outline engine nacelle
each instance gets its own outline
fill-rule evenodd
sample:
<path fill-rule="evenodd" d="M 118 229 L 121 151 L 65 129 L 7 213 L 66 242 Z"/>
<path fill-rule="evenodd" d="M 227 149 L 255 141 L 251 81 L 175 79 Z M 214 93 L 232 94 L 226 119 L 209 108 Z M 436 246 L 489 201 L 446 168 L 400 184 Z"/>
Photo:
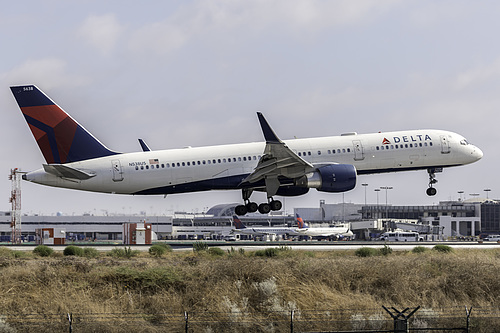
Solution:
<path fill-rule="evenodd" d="M 355 167 L 349 164 L 333 164 L 327 165 L 318 168 L 313 172 L 306 175 L 298 180 L 295 185 L 309 188 L 315 188 L 319 191 L 330 192 L 343 192 L 348 191 L 354 188 L 356 184 L 357 174 Z"/>

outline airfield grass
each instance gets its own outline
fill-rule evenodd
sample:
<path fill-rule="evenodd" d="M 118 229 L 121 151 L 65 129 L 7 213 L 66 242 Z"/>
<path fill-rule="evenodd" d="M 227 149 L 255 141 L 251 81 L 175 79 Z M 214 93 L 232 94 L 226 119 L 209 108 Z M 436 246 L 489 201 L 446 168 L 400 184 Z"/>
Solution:
<path fill-rule="evenodd" d="M 456 250 L 450 253 L 434 251 L 395 251 L 387 255 L 360 257 L 352 251 L 311 252 L 281 248 L 273 254 L 259 254 L 254 252 L 220 251 L 169 252 L 157 258 L 144 252 L 130 258 L 119 258 L 103 253 L 94 258 L 67 256 L 57 251 L 49 257 L 41 257 L 0 247 L 0 315 L 73 313 L 86 314 L 141 313 L 153 315 L 157 314 L 210 313 L 224 313 L 243 314 L 248 319 L 273 311 L 305 311 L 333 309 L 374 309 L 382 306 L 400 308 L 421 306 L 432 310 L 455 306 L 472 306 L 500 308 L 500 250 Z M 93 322 L 90 331 L 120 332 L 118 319 L 112 322 Z M 154 331 L 155 323 L 145 319 L 139 331 Z"/>

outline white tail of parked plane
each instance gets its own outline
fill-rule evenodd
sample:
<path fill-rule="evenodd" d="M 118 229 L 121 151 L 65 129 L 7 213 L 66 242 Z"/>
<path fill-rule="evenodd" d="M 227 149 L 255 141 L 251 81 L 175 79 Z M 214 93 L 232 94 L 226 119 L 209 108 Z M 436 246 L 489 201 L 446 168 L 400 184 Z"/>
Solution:
<path fill-rule="evenodd" d="M 105 146 L 34 85 L 12 86 L 12 92 L 46 161 L 42 168 L 25 174 L 22 179 L 49 186 L 97 192 L 140 195 L 162 195 L 213 190 L 241 190 L 244 203 L 236 207 L 236 215 L 242 215 L 251 212 L 267 213 L 272 210 L 281 210 L 282 204 L 274 196 L 296 196 L 306 194 L 311 188 L 330 193 L 349 191 L 356 186 L 357 175 L 424 169 L 429 173 L 428 195 L 435 195 L 435 173 L 443 168 L 468 164 L 480 160 L 484 153 L 459 134 L 441 130 L 415 130 L 366 134 L 350 133 L 346 135 L 281 141 L 261 113 L 257 113 L 264 136 L 265 142 L 153 151 L 140 139 L 142 151 L 133 153 L 120 153 L 110 150 Z M 254 190 L 266 192 L 268 200 L 259 205 L 249 199 Z"/>

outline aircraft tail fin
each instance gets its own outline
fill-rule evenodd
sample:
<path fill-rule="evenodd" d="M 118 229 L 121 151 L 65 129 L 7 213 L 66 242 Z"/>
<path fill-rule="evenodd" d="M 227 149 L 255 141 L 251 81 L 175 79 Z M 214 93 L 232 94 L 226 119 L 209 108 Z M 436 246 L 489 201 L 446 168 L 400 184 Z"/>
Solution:
<path fill-rule="evenodd" d="M 236 228 L 237 229 L 245 229 L 246 227 L 239 218 L 235 215 L 233 215 L 233 219 L 234 225 Z"/>
<path fill-rule="evenodd" d="M 37 87 L 34 85 L 11 86 L 10 88 L 47 163 L 50 164 L 62 164 L 118 154 L 119 153 L 110 150 L 105 146 L 54 102 Z"/>
<path fill-rule="evenodd" d="M 303 220 L 299 215 L 300 214 L 296 213 L 296 219 L 298 224 L 298 228 L 301 229 L 306 228 L 308 227 Z"/>

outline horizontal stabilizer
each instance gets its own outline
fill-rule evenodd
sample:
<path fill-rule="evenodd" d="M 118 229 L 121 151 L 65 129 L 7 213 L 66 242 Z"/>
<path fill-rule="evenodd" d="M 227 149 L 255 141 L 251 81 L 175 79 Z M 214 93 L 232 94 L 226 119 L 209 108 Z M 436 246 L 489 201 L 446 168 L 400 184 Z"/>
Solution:
<path fill-rule="evenodd" d="M 95 176 L 95 173 L 91 173 L 73 168 L 65 165 L 59 164 L 53 164 L 49 165 L 45 164 L 43 166 L 45 172 L 49 173 L 58 177 L 74 179 L 81 180 L 86 180 L 91 178 Z"/>

